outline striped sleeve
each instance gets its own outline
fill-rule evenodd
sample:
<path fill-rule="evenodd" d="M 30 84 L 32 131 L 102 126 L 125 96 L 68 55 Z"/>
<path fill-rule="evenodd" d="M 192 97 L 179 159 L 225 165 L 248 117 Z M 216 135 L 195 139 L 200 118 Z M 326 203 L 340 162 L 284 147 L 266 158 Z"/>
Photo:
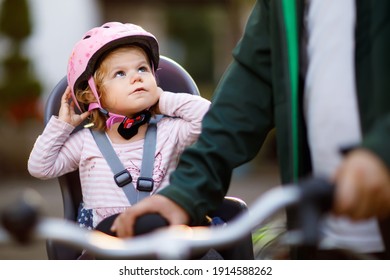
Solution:
<path fill-rule="evenodd" d="M 74 128 L 74 127 L 64 122 L 53 116 L 45 128 L 42 134 L 38 137 L 30 154 L 28 161 L 28 170 L 31 175 L 37 178 L 44 179 L 49 179 L 57 177 L 77 169 L 80 161 L 80 157 L 83 143 L 80 132 L 70 135 Z"/>
<path fill-rule="evenodd" d="M 165 92 L 160 96 L 159 106 L 161 113 L 168 116 L 175 117 L 180 119 L 177 123 L 175 127 L 178 131 L 177 141 L 185 146 L 192 144 L 198 137 L 201 131 L 201 125 L 203 118 L 210 106 L 210 101 L 202 97 L 185 93 L 177 93 Z"/>

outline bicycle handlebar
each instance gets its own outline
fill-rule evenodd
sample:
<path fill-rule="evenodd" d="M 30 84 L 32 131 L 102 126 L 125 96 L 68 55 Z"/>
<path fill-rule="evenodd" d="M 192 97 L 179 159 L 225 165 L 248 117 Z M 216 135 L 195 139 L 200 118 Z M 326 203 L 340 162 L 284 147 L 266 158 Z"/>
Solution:
<path fill-rule="evenodd" d="M 0 243 L 6 243 L 15 238 L 23 243 L 27 243 L 34 240 L 42 240 L 49 239 L 80 248 L 88 250 L 95 255 L 112 259 L 119 258 L 134 258 L 183 259 L 188 258 L 191 254 L 204 251 L 211 248 L 221 248 L 238 241 L 253 230 L 260 224 L 280 210 L 292 205 L 307 205 L 302 210 L 310 209 L 318 213 L 314 215 L 301 217 L 312 223 L 314 216 L 330 209 L 333 193 L 333 187 L 323 179 L 309 179 L 297 185 L 288 185 L 271 189 L 258 198 L 249 209 L 223 226 L 205 227 L 171 226 L 159 229 L 153 232 L 131 238 L 122 239 L 110 236 L 95 230 L 90 231 L 82 228 L 72 222 L 57 218 L 37 218 L 37 212 L 33 215 L 27 211 L 29 203 L 21 203 L 19 209 L 8 209 L 2 213 L 2 224 L 5 229 L 0 228 Z M 20 219 L 24 214 L 35 224 L 29 223 L 27 229 L 23 229 L 19 226 L 25 223 Z M 308 229 L 309 242 L 313 242 L 313 229 Z M 303 225 L 303 231 L 309 227 Z"/>

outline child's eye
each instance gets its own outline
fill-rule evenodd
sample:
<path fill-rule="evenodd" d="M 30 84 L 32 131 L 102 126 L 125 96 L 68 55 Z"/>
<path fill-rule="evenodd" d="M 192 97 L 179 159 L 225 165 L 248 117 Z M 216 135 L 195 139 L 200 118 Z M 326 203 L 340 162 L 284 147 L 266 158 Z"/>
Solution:
<path fill-rule="evenodd" d="M 122 77 L 126 76 L 126 73 L 123 71 L 117 71 L 114 76 L 117 77 Z"/>
<path fill-rule="evenodd" d="M 144 72 L 148 72 L 148 68 L 146 66 L 142 66 L 138 68 L 138 72 L 143 73 Z"/>

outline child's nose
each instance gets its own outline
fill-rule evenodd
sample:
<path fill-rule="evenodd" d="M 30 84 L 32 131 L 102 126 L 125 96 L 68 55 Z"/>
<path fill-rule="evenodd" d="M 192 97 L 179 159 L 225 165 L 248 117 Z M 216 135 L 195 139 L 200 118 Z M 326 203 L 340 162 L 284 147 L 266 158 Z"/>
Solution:
<path fill-rule="evenodd" d="M 139 82 L 142 81 L 142 77 L 139 72 L 135 72 L 132 76 L 131 79 L 131 83 Z"/>

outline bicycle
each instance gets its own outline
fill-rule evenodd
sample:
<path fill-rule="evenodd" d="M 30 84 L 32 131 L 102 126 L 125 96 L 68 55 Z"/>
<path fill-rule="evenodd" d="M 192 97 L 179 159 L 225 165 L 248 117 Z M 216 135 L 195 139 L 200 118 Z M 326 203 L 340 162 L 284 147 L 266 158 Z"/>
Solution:
<path fill-rule="evenodd" d="M 83 248 L 93 253 L 97 258 L 114 259 L 188 259 L 195 254 L 201 254 L 211 248 L 218 249 L 233 245 L 244 236 L 256 229 L 280 210 L 293 206 L 298 207 L 301 221 L 300 228 L 294 231 L 288 230 L 266 247 L 267 253 L 259 254 L 260 258 L 269 258 L 277 246 L 301 246 L 305 248 L 309 258 L 319 250 L 336 250 L 353 259 L 366 259 L 370 257 L 340 248 L 320 248 L 321 243 L 320 224 L 321 218 L 332 206 L 333 186 L 323 179 L 313 178 L 294 184 L 274 188 L 266 192 L 255 201 L 250 208 L 228 223 L 222 226 L 206 227 L 172 226 L 161 228 L 146 234 L 125 239 L 120 239 L 95 230 L 88 230 L 81 228 L 77 224 L 62 219 L 39 217 L 39 199 L 35 193 L 28 192 L 19 203 L 14 203 L 12 207 L 2 210 L 0 233 L 0 243 L 6 244 L 15 240 L 22 244 L 29 244 L 35 240 L 43 240 L 50 239 L 79 248 Z"/>

